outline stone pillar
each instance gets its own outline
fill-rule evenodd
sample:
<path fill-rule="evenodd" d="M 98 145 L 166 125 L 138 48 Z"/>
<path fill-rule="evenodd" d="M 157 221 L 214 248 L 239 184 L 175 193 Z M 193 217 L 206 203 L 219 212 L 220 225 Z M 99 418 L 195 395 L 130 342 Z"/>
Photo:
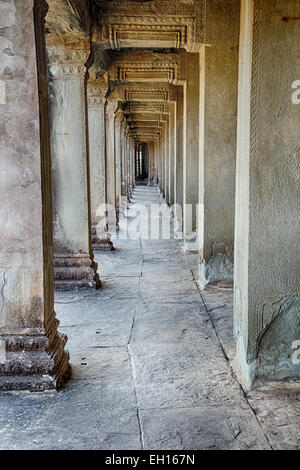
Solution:
<path fill-rule="evenodd" d="M 165 136 L 166 130 L 165 132 L 166 124 L 163 120 L 163 124 L 160 147 L 161 145 L 161 191 L 164 198 L 166 193 L 165 188 L 166 179 L 165 175 L 166 169 L 165 171 L 166 159 L 166 151 L 165 140 Z"/>
<path fill-rule="evenodd" d="M 157 145 L 157 149 L 158 167 L 158 178 L 159 188 L 162 193 L 163 190 L 163 162 L 162 145 L 162 141 L 163 131 L 162 129 Z"/>
<path fill-rule="evenodd" d="M 169 205 L 173 207 L 175 199 L 174 194 L 175 177 L 174 170 L 175 172 L 176 151 L 176 102 L 172 102 L 169 104 L 170 108 L 170 114 L 169 137 Z"/>
<path fill-rule="evenodd" d="M 131 163 L 130 144 L 130 132 L 129 125 L 127 129 L 126 149 L 127 172 L 127 180 L 128 196 L 128 200 L 130 201 L 132 193 L 133 188 L 132 188 L 131 169 Z"/>
<path fill-rule="evenodd" d="M 238 61 L 240 10 L 240 0 L 230 0 L 227 8 L 223 8 L 224 2 L 220 0 L 211 0 L 207 6 L 207 42 L 211 45 L 202 49 L 201 54 L 201 74 L 200 81 L 201 93 L 200 104 L 201 114 L 200 137 L 200 167 L 201 179 L 199 199 L 201 212 L 199 219 L 199 283 L 203 287 L 208 283 L 233 283 L 233 251 L 234 229 L 235 175 L 236 147 L 236 127 L 238 76 Z"/>
<path fill-rule="evenodd" d="M 152 182 L 153 186 L 157 186 L 158 180 L 158 138 L 156 138 L 152 145 L 153 153 L 153 178 Z"/>
<path fill-rule="evenodd" d="M 136 145 L 133 139 L 131 138 L 130 142 L 131 146 L 131 175 L 132 187 L 132 191 L 135 187 L 135 163 L 136 149 Z"/>
<path fill-rule="evenodd" d="M 186 82 L 184 86 L 184 143 L 183 166 L 183 192 L 184 214 L 184 250 L 198 250 L 197 231 L 197 210 L 199 190 L 199 138 L 200 86 L 200 66 L 198 53 L 186 53 L 186 70 L 187 75 Z"/>
<path fill-rule="evenodd" d="M 110 235 L 107 228 L 106 206 L 105 149 L 105 106 L 106 102 L 105 98 L 106 90 L 93 84 L 88 87 L 88 114 L 89 136 L 90 183 L 91 201 L 92 246 L 94 250 L 114 250 L 113 245 L 110 239 Z"/>
<path fill-rule="evenodd" d="M 149 184 L 154 186 L 155 184 L 156 167 L 155 160 L 155 141 L 151 141 L 153 142 L 149 142 L 148 146 L 149 158 Z"/>
<path fill-rule="evenodd" d="M 130 186 L 129 173 L 130 169 L 129 154 L 129 126 L 127 125 L 125 129 L 125 163 L 126 191 L 128 201 L 130 201 L 131 192 L 130 191 Z"/>
<path fill-rule="evenodd" d="M 124 212 L 127 208 L 127 171 L 126 150 L 126 144 L 127 146 L 126 139 L 127 139 L 126 134 L 126 130 L 127 122 L 125 118 L 123 117 L 121 124 L 121 210 L 124 215 Z"/>
<path fill-rule="evenodd" d="M 177 228 L 178 232 L 182 232 L 183 228 L 183 209 L 184 211 L 183 202 L 183 155 L 184 151 L 183 144 L 184 143 L 183 136 L 183 87 L 178 85 L 177 90 L 176 111 L 176 157 L 174 161 L 175 167 L 175 189 L 174 193 L 175 215 Z"/>
<path fill-rule="evenodd" d="M 50 63 L 49 70 L 51 133 L 51 145 L 54 204 L 53 208 L 54 220 L 54 263 L 55 285 L 57 289 L 65 290 L 76 288 L 94 287 L 98 288 L 100 284 L 91 244 L 91 236 L 89 170 L 87 135 L 86 69 L 85 64 L 89 56 L 89 48 L 81 49 L 68 48 L 47 43 Z"/>
<path fill-rule="evenodd" d="M 53 46 L 47 42 L 50 63 L 49 70 L 51 133 L 51 148 L 52 162 L 54 209 L 54 261 L 55 285 L 57 289 L 65 290 L 74 288 L 99 287 L 100 283 L 91 247 L 91 235 L 89 173 L 87 138 L 86 68 L 85 64 L 89 55 L 89 48 L 84 49 L 66 48 L 62 46 Z"/>
<path fill-rule="evenodd" d="M 17 390 L 41 391 L 61 386 L 69 374 L 69 355 L 64 349 L 67 338 L 57 332 L 58 323 L 54 310 L 53 247 L 51 187 L 51 174 L 46 57 L 44 38 L 44 18 L 48 7 L 45 1 L 24 0 L 16 2 L 0 2 L 1 34 L 0 59 L 0 79 L 5 92 L 1 110 L 0 152 L 1 156 L 0 189 L 1 202 L 0 209 L 1 228 L 0 233 L 0 284 L 1 298 L 0 321 L 0 391 Z M 12 50 L 15 54 L 7 54 L 4 50 Z"/>
<path fill-rule="evenodd" d="M 300 369 L 295 356 L 300 335 L 299 320 L 300 305 L 299 248 L 299 153 L 300 104 L 293 98 L 295 77 L 299 77 L 299 63 L 294 59 L 300 55 L 300 33 L 298 21 L 292 19 L 300 16 L 300 3 L 289 0 L 283 2 L 242 0 L 241 9 L 237 148 L 234 301 L 234 327 L 237 344 L 237 350 L 234 366 L 240 380 L 249 388 L 256 380 L 267 381 L 299 379 Z"/>
<path fill-rule="evenodd" d="M 122 195 L 122 153 L 121 130 L 121 125 L 123 118 L 123 110 L 118 110 L 115 115 L 115 167 L 116 189 L 116 205 L 117 217 L 119 221 L 120 212 L 122 212 L 122 199 L 121 201 Z"/>
<path fill-rule="evenodd" d="M 165 165 L 165 185 L 164 183 L 165 191 L 165 199 L 167 203 L 168 205 L 169 203 L 169 197 L 170 179 L 169 181 L 170 173 L 169 167 L 170 163 L 170 144 L 169 140 L 170 136 L 170 115 L 168 114 L 166 118 L 165 125 L 164 139 Z"/>
<path fill-rule="evenodd" d="M 126 176 L 125 165 L 126 145 L 126 118 L 125 120 L 124 116 L 121 122 L 121 192 L 122 196 L 126 196 Z"/>
<path fill-rule="evenodd" d="M 106 187 L 107 193 L 108 215 L 108 226 L 110 232 L 117 229 L 118 224 L 116 200 L 116 178 L 115 155 L 115 112 L 118 105 L 117 101 L 113 100 L 107 102 L 106 109 Z"/>

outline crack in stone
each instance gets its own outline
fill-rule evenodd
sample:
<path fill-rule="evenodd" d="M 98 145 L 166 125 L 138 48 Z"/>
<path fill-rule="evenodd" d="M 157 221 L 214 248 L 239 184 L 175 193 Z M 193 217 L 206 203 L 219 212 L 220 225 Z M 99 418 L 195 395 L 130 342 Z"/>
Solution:
<path fill-rule="evenodd" d="M 1 312 L 2 313 L 4 308 L 5 302 L 4 294 L 4 290 L 6 286 L 7 283 L 6 278 L 6 274 L 7 273 L 3 272 L 3 283 L 1 287 L 1 291 L 0 294 L 2 299 L 2 303 Z"/>

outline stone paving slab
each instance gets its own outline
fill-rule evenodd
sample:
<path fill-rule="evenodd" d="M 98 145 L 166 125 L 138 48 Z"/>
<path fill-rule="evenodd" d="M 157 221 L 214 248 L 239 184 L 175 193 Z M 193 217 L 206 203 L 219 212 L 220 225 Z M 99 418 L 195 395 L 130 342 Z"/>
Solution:
<path fill-rule="evenodd" d="M 290 383 L 282 385 L 274 384 L 260 388 L 247 394 L 247 398 L 253 409 L 261 425 L 271 444 L 273 449 L 278 450 L 300 450 L 300 393 L 299 384 Z"/>
<path fill-rule="evenodd" d="M 140 434 L 118 433 L 103 433 L 95 431 L 92 434 L 76 430 L 76 432 L 69 430 L 68 434 L 65 430 L 58 428 L 44 428 L 37 430 L 28 430 L 24 432 L 19 432 L 13 440 L 4 433 L 0 433 L 0 450 L 90 450 L 105 450 L 109 451 L 126 450 L 137 450 L 142 449 Z"/>
<path fill-rule="evenodd" d="M 150 309 L 143 309 L 139 308 L 132 333 L 131 342 L 148 343 L 181 343 L 194 344 L 200 341 L 204 341 L 210 337 L 211 333 L 207 327 L 207 333 L 203 330 L 199 331 L 199 324 L 204 323 L 199 321 L 199 317 L 197 305 L 181 305 L 179 309 L 177 304 L 163 304 L 163 314 L 162 316 L 161 304 L 156 303 L 156 305 L 151 305 Z"/>
<path fill-rule="evenodd" d="M 79 350 L 84 349 L 87 345 L 90 347 L 127 346 L 131 332 L 133 320 L 137 307 L 137 301 L 131 301 L 123 305 L 118 301 L 118 305 L 110 307 L 108 302 L 102 302 L 101 306 L 103 310 L 100 315 L 98 302 L 92 302 L 82 302 L 76 305 L 76 309 L 74 305 L 65 305 L 56 309 L 57 315 L 61 317 L 60 331 L 64 332 L 70 338 L 69 343 L 69 350 L 72 344 L 72 350 Z M 63 314 L 60 312 L 64 310 Z"/>
<path fill-rule="evenodd" d="M 72 378 L 75 380 L 83 380 L 85 381 L 96 380 L 112 382 L 123 382 L 132 381 L 131 367 L 127 347 L 119 347 L 89 348 L 87 344 L 84 349 L 76 348 L 76 342 L 74 347 L 71 343 L 70 347 L 72 371 Z"/>
<path fill-rule="evenodd" d="M 117 321 L 127 323 L 127 319 L 132 321 L 132 317 L 137 307 L 136 298 L 132 299 L 126 299 L 126 302 L 121 303 L 119 298 L 112 299 L 99 296 L 91 299 L 88 299 L 83 295 L 81 299 L 77 297 L 77 301 L 56 303 L 56 312 L 59 319 L 61 328 L 66 327 L 92 324 L 101 322 L 104 327 L 109 326 L 109 321 Z M 99 310 L 99 302 L 101 302 L 101 310 Z"/>
<path fill-rule="evenodd" d="M 234 387 L 230 369 L 220 367 L 221 353 L 211 356 L 207 351 L 205 356 L 202 351 L 196 349 L 197 345 L 190 346 L 186 344 L 162 344 L 158 345 L 152 344 L 131 344 L 130 351 L 133 363 L 133 369 L 139 407 L 143 409 L 166 408 L 190 408 L 197 407 L 206 403 L 225 402 L 239 406 L 240 401 L 248 410 L 251 419 L 252 413 L 238 386 Z M 230 415 L 230 408 L 227 413 Z"/>
<path fill-rule="evenodd" d="M 141 410 L 141 421 L 144 432 L 143 437 L 145 449 L 202 450 L 269 450 L 270 448 L 266 439 L 254 418 L 250 419 L 246 410 L 235 410 L 228 415 L 228 408 L 205 404 L 201 407 L 193 408 L 152 410 L 150 411 Z"/>
<path fill-rule="evenodd" d="M 108 446 L 109 442 L 114 443 L 117 435 L 128 436 L 128 446 L 132 442 L 139 443 L 140 435 L 137 417 L 134 392 L 132 388 L 132 381 L 126 383 L 86 382 L 70 381 L 63 391 L 31 394 L 26 392 L 17 394 L 11 393 L 1 394 L 0 411 L 0 449 L 36 449 L 40 448 L 57 449 L 77 449 L 101 448 L 101 442 L 106 442 L 106 448 L 119 448 Z"/>
<path fill-rule="evenodd" d="M 227 290 L 210 289 L 200 294 L 195 281 L 197 274 L 197 255 L 184 253 L 179 242 L 175 240 L 115 240 L 115 252 L 97 252 L 95 258 L 98 265 L 103 288 L 97 291 L 56 292 L 56 313 L 61 322 L 60 330 L 69 336 L 68 347 L 71 356 L 72 378 L 60 392 L 34 393 L 0 393 L 0 449 L 102 449 L 106 450 L 139 449 L 165 450 L 230 449 L 299 449 L 299 389 L 269 388 L 252 392 L 246 397 L 234 376 L 223 351 L 231 359 L 234 353 L 232 330 L 232 294 Z M 156 188 L 142 187 L 135 190 L 134 203 L 157 203 L 162 200 Z"/>

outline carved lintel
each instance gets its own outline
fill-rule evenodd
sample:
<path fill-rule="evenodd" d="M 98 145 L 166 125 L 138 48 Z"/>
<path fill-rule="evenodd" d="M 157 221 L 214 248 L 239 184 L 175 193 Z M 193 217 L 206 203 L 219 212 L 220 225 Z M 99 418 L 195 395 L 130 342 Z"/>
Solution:
<path fill-rule="evenodd" d="M 111 12 L 101 16 L 97 32 L 94 36 L 93 40 L 102 44 L 107 48 L 118 50 L 130 47 L 149 48 L 149 43 L 153 47 L 184 49 L 190 52 L 195 50 L 195 43 L 197 43 L 202 32 L 197 30 L 202 28 L 201 22 L 197 21 L 199 14 L 195 10 L 193 1 L 188 15 L 184 14 L 171 15 L 164 11 L 154 15 L 147 12 L 140 14 L 133 12 L 135 14 L 127 14 L 120 9 L 118 15 Z"/>

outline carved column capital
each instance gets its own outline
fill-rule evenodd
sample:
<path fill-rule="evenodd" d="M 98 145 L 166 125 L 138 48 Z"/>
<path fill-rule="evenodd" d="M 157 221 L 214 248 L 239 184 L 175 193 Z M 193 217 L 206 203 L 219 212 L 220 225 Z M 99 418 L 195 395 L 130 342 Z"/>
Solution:
<path fill-rule="evenodd" d="M 121 126 L 123 119 L 123 110 L 120 110 L 120 109 L 116 111 L 115 116 L 115 121 L 121 128 Z"/>
<path fill-rule="evenodd" d="M 88 104 L 91 106 L 104 106 L 106 103 L 106 96 L 108 88 L 107 84 L 102 78 L 98 79 L 97 79 L 92 76 L 93 77 L 88 80 L 87 84 Z"/>
<path fill-rule="evenodd" d="M 49 70 L 52 79 L 81 79 L 85 77 L 87 71 L 86 64 L 90 54 L 90 44 L 84 41 L 77 44 L 61 44 L 63 43 L 55 44 L 53 40 L 47 40 L 47 49 L 49 66 Z"/>
<path fill-rule="evenodd" d="M 108 119 L 114 119 L 115 117 L 115 113 L 117 109 L 118 103 L 118 101 L 116 100 L 109 100 L 107 101 L 106 110 L 106 115 Z"/>

